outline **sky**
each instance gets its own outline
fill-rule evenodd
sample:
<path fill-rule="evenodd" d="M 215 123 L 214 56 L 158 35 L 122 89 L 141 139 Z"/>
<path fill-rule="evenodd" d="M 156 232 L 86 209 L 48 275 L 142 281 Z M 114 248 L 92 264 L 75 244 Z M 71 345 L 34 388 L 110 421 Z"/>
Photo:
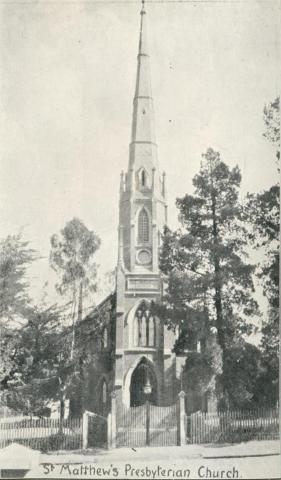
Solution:
<path fill-rule="evenodd" d="M 127 169 L 140 17 L 140 1 L 21 1 L 14 2 L 0 2 L 1 27 L 0 68 L 0 136 L 0 237 L 16 233 L 23 229 L 24 238 L 43 256 L 30 270 L 31 291 L 35 297 L 40 297 L 44 283 L 49 280 L 49 298 L 55 298 L 54 287 L 55 277 L 48 264 L 51 235 L 59 231 L 75 215 L 101 237 L 102 245 L 97 257 L 101 276 L 115 268 L 117 255 L 118 197 L 120 171 Z M 280 4 L 278 0 L 206 1 L 192 1 L 146 2 L 158 149 L 160 168 L 166 171 L 170 227 L 177 227 L 176 198 L 192 192 L 192 179 L 200 167 L 201 155 L 209 146 L 221 152 L 223 160 L 231 166 L 238 164 L 242 173 L 241 193 L 262 191 L 276 182 L 275 150 L 263 136 L 263 107 L 279 94 L 280 58 Z M 93 301 L 106 292 L 105 286 Z"/>

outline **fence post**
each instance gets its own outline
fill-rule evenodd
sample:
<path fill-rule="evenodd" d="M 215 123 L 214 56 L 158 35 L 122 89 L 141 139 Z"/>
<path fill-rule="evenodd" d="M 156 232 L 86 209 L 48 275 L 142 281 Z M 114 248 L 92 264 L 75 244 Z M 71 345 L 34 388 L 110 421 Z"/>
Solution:
<path fill-rule="evenodd" d="M 150 404 L 148 400 L 147 399 L 145 404 L 146 408 L 146 446 L 149 446 L 150 444 Z"/>
<path fill-rule="evenodd" d="M 107 447 L 109 450 L 112 446 L 112 414 L 110 413 L 108 413 L 107 420 Z"/>
<path fill-rule="evenodd" d="M 179 415 L 178 422 L 179 433 L 178 436 L 178 444 L 181 446 L 186 444 L 186 424 L 185 403 L 185 392 L 181 391 L 178 396 L 179 398 L 179 402 L 178 417 Z"/>
<path fill-rule="evenodd" d="M 216 394 L 214 393 L 216 392 L 211 392 L 208 394 L 207 401 L 207 411 L 208 413 L 217 414 L 218 409 L 217 404 L 218 403 Z"/>
<path fill-rule="evenodd" d="M 116 393 L 114 390 L 111 395 L 111 448 L 116 448 L 116 438 L 117 430 L 116 425 L 117 417 L 116 419 L 117 414 L 116 403 Z"/>
<path fill-rule="evenodd" d="M 83 414 L 82 423 L 82 447 L 84 450 L 87 449 L 88 445 L 88 413 L 86 410 Z"/>

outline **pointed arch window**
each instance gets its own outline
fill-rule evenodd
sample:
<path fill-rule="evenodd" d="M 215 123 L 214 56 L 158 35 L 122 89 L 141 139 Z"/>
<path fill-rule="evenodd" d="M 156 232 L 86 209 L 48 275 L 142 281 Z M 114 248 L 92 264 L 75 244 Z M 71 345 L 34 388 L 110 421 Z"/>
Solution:
<path fill-rule="evenodd" d="M 143 170 L 142 169 L 141 176 L 141 186 L 144 187 L 146 186 L 146 172 Z"/>
<path fill-rule="evenodd" d="M 137 187 L 141 190 L 146 189 L 149 185 L 149 177 L 148 173 L 145 168 L 141 167 L 143 168 L 139 169 L 136 175 Z"/>
<path fill-rule="evenodd" d="M 147 304 L 144 301 L 138 308 L 135 313 L 134 326 L 134 338 L 135 346 L 140 347 L 155 347 L 156 343 L 156 322 L 155 318 L 152 314 Z"/>
<path fill-rule="evenodd" d="M 104 379 L 102 387 L 102 403 L 105 404 L 106 404 L 107 400 L 107 385 Z"/>
<path fill-rule="evenodd" d="M 102 350 L 104 350 L 108 348 L 108 328 L 106 327 L 105 326 L 101 333 L 100 342 L 101 351 Z"/>
<path fill-rule="evenodd" d="M 138 239 L 139 243 L 144 243 L 149 241 L 149 219 L 148 214 L 145 209 L 142 209 L 139 214 L 138 221 Z"/>
<path fill-rule="evenodd" d="M 101 415 L 105 415 L 107 414 L 108 404 L 108 386 L 106 380 L 103 378 L 100 385 L 99 394 L 99 412 Z"/>

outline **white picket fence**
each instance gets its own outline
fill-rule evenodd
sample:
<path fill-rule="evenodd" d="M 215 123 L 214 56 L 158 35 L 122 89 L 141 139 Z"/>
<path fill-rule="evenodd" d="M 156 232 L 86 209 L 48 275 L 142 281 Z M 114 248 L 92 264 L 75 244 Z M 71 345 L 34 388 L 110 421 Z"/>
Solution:
<path fill-rule="evenodd" d="M 245 411 L 229 411 L 213 413 L 196 412 L 187 418 L 187 438 L 189 442 L 194 444 L 203 443 L 217 443 L 224 442 L 231 443 L 252 440 L 274 440 L 279 438 L 279 408 L 266 409 L 265 407 L 260 409 Z"/>
<path fill-rule="evenodd" d="M 0 428 L 0 447 L 4 447 L 13 442 L 19 443 L 35 449 L 48 451 L 51 450 L 74 450 L 82 448 L 82 438 L 83 434 L 82 427 L 82 418 L 75 418 L 63 420 L 46 418 L 30 417 L 10 417 L 12 418 L 1 419 Z"/>

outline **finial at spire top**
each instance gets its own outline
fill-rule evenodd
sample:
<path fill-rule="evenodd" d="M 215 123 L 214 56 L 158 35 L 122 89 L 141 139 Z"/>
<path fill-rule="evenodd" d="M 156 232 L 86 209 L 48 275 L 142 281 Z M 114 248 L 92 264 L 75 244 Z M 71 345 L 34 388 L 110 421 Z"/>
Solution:
<path fill-rule="evenodd" d="M 142 5 L 141 14 L 147 13 L 145 11 L 145 0 L 142 0 Z"/>

